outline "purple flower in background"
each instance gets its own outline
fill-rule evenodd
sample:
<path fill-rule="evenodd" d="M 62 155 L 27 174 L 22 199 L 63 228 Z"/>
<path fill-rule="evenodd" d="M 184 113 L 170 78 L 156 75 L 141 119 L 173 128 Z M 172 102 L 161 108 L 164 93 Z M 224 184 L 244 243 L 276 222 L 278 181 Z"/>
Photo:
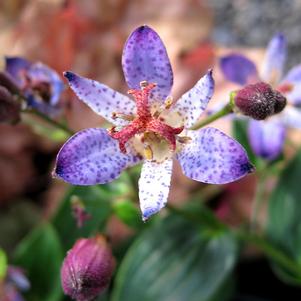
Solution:
<path fill-rule="evenodd" d="M 267 160 L 272 160 L 278 157 L 282 151 L 285 139 L 287 127 L 301 128 L 301 111 L 297 108 L 301 103 L 301 64 L 294 67 L 283 78 L 283 70 L 287 55 L 287 42 L 284 34 L 278 33 L 271 40 L 268 45 L 263 63 L 260 72 L 253 62 L 241 54 L 231 54 L 221 58 L 220 63 L 221 69 L 226 79 L 242 86 L 262 81 L 270 84 L 287 98 L 287 105 L 281 113 L 264 121 L 258 121 L 252 120 L 249 122 L 248 135 L 251 146 L 255 154 Z"/>
<path fill-rule="evenodd" d="M 57 73 L 52 69 L 45 65 L 39 62 L 35 63 L 29 62 L 28 60 L 18 57 L 6 57 L 5 64 L 5 70 L 9 75 L 26 99 L 26 103 L 27 107 L 35 109 L 40 112 L 51 116 L 56 115 L 59 111 L 58 105 L 61 94 L 64 89 L 64 84 Z"/>
<path fill-rule="evenodd" d="M 30 284 L 28 280 L 25 275 L 24 271 L 21 268 L 13 266 L 9 266 L 7 272 L 7 274 L 4 281 L 3 288 L 3 292 L 0 292 L 0 296 L 0 300 L 7 301 L 23 301 L 25 300 L 22 296 L 20 292 L 24 292 L 29 290 L 30 288 Z M 3 299 L 1 299 L 2 296 Z"/>
<path fill-rule="evenodd" d="M 107 86 L 90 79 L 84 78 L 70 72 L 65 73 L 71 88 L 89 107 L 114 125 L 109 131 L 98 128 L 85 129 L 77 133 L 66 142 L 58 154 L 54 175 L 72 184 L 79 185 L 91 185 L 107 183 L 117 178 L 124 169 L 144 161 L 139 182 L 139 197 L 142 214 L 144 221 L 165 206 L 169 192 L 173 161 L 173 157 L 178 160 L 186 176 L 198 181 L 215 184 L 222 184 L 234 181 L 244 176 L 253 170 L 245 151 L 240 144 L 215 128 L 206 128 L 195 131 L 189 130 L 198 120 L 212 96 L 214 88 L 214 82 L 211 71 L 202 77 L 191 90 L 187 92 L 176 102 L 171 99 L 170 94 L 173 83 L 173 73 L 165 47 L 157 33 L 147 26 L 141 26 L 132 33 L 125 44 L 122 57 L 122 65 L 126 81 L 130 89 L 129 94 L 133 96 L 134 100 L 111 89 Z"/>

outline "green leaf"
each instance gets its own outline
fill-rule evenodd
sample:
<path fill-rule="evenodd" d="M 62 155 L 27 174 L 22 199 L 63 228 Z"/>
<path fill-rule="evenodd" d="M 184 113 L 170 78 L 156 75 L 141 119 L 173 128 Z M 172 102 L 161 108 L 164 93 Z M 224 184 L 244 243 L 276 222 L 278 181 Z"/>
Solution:
<path fill-rule="evenodd" d="M 249 142 L 248 136 L 247 134 L 248 122 L 249 121 L 245 120 L 234 118 L 234 120 L 232 122 L 232 130 L 234 138 L 244 147 L 247 153 L 250 160 L 255 164 L 256 160 L 256 157 L 252 150 L 250 145 Z"/>
<path fill-rule="evenodd" d="M 119 219 L 124 223 L 130 227 L 139 229 L 143 227 L 144 225 L 142 221 L 141 214 L 139 210 L 132 201 L 128 200 L 119 200 L 115 202 L 114 201 L 113 208 L 114 212 Z"/>
<path fill-rule="evenodd" d="M 5 252 L 0 247 L 0 282 L 5 278 L 7 270 L 7 257 Z"/>
<path fill-rule="evenodd" d="M 296 266 L 300 264 L 300 272 L 301 270 L 301 201 L 300 203 L 301 189 L 300 181 L 301 175 L 301 152 L 299 152 L 290 162 L 282 172 L 277 185 L 273 193 L 270 198 L 269 203 L 268 217 L 267 232 L 269 239 L 288 255 L 291 258 L 296 262 Z M 294 276 L 295 280 L 301 284 L 301 276 L 289 274 L 284 280 L 288 281 Z M 280 267 L 278 267 L 278 275 L 285 275 L 285 271 L 279 272 Z"/>
<path fill-rule="evenodd" d="M 52 220 L 53 225 L 56 229 L 64 249 L 66 251 L 70 249 L 79 237 L 87 237 L 93 233 L 102 230 L 105 226 L 107 220 L 111 213 L 111 208 L 110 201 L 112 196 L 105 185 L 101 186 L 72 186 L 69 190 L 64 198 L 61 202 L 61 204 Z M 71 207 L 71 198 L 75 196 L 78 197 L 85 206 L 86 210 L 91 216 L 91 218 L 85 222 L 82 228 L 77 227 L 75 218 L 73 217 Z"/>
<path fill-rule="evenodd" d="M 196 226 L 179 216 L 171 215 L 163 221 L 159 220 L 141 234 L 129 250 L 122 263 L 118 272 L 112 298 L 113 301 L 155 301 L 159 300 L 170 301 L 181 301 L 185 300 L 194 301 L 210 301 L 215 300 L 219 289 L 224 285 L 232 270 L 236 260 L 237 248 L 236 242 L 231 234 L 220 230 L 215 232 L 203 227 Z"/>
<path fill-rule="evenodd" d="M 63 258 L 63 253 L 58 236 L 54 228 L 49 224 L 45 223 L 30 233 L 18 246 L 15 255 L 15 264 L 24 268 L 31 284 L 31 288 L 26 295 L 26 300 L 35 301 L 59 301 L 62 296 L 62 292 L 60 284 L 60 268 Z"/>

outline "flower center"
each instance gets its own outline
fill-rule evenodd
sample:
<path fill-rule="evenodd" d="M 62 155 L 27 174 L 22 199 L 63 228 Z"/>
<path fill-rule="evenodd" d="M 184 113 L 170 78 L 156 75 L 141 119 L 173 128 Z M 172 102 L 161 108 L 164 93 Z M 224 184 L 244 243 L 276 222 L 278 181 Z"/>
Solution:
<path fill-rule="evenodd" d="M 140 83 L 141 89 L 137 90 L 132 89 L 127 92 L 135 98 L 137 110 L 136 116 L 132 116 L 132 121 L 118 132 L 115 127 L 110 129 L 109 133 L 111 137 L 118 140 L 121 152 L 126 153 L 126 144 L 132 137 L 138 137 L 143 146 L 143 152 L 145 157 L 150 160 L 154 159 L 154 151 L 159 148 L 164 148 L 164 142 L 167 142 L 169 150 L 173 152 L 176 150 L 177 135 L 181 133 L 184 127 L 173 127 L 165 123 L 164 118 L 160 117 L 160 112 L 158 111 L 152 112 L 149 100 L 151 90 L 157 85 L 155 84 L 144 81 Z M 113 115 L 129 120 L 131 116 L 122 116 L 122 114 L 114 113 Z M 166 106 L 170 106 L 169 102 Z"/>

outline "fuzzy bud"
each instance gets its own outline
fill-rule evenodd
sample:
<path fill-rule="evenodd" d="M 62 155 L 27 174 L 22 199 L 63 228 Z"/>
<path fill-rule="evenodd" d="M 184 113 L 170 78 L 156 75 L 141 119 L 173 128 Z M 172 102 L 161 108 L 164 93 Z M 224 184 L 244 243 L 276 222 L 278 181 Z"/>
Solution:
<path fill-rule="evenodd" d="M 19 121 L 20 119 L 20 110 L 21 108 L 19 103 L 17 103 L 13 96 L 5 87 L 1 86 L 0 87 L 0 123 L 15 123 Z"/>
<path fill-rule="evenodd" d="M 73 299 L 79 301 L 87 301 L 91 300 L 101 293 L 106 288 L 110 281 L 115 266 L 115 262 L 110 248 L 105 238 L 98 234 L 96 237 L 85 239 L 84 238 L 77 240 L 74 246 L 68 252 L 64 260 L 61 270 L 61 281 L 63 289 L 66 295 L 68 295 Z"/>
<path fill-rule="evenodd" d="M 235 105 L 239 112 L 254 119 L 259 120 L 263 120 L 272 115 L 281 112 L 284 108 L 286 104 L 286 98 L 279 92 L 273 89 L 269 84 L 262 82 L 257 83 L 248 85 L 243 88 L 235 93 L 234 100 Z"/>

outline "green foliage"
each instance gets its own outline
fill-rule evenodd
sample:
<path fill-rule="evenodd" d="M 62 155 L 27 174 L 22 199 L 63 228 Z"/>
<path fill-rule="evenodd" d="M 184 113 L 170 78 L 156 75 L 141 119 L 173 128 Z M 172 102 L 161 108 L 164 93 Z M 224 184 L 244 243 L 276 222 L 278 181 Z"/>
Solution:
<path fill-rule="evenodd" d="M 59 301 L 62 296 L 62 291 L 60 285 L 60 268 L 63 258 L 63 254 L 58 235 L 52 225 L 46 223 L 37 228 L 20 243 L 15 254 L 15 264 L 24 268 L 31 284 L 31 288 L 26 296 L 26 300 L 35 301 Z"/>
<path fill-rule="evenodd" d="M 111 213 L 110 202 L 112 197 L 106 186 L 72 186 L 67 193 L 61 202 L 61 204 L 53 218 L 52 222 L 57 231 L 61 242 L 65 251 L 69 250 L 79 237 L 88 237 L 91 233 L 95 233 L 104 229 L 107 220 Z M 75 219 L 72 215 L 71 208 L 71 199 L 74 195 L 81 200 L 85 207 L 87 212 L 91 215 L 91 219 L 87 220 L 82 228 L 77 228 Z"/>
<path fill-rule="evenodd" d="M 141 218 L 141 214 L 138 208 L 129 200 L 122 200 L 114 202 L 113 207 L 114 212 L 119 219 L 123 222 L 130 227 L 139 229 L 140 228 L 144 225 Z"/>
<path fill-rule="evenodd" d="M 286 281 L 288 281 L 301 284 L 301 202 L 301 187 L 300 183 L 301 173 L 301 152 L 299 152 L 285 168 L 281 174 L 277 185 L 269 201 L 267 232 L 269 238 L 275 245 L 286 253 L 295 263 L 296 267 L 300 266 L 300 272 L 298 275 L 289 273 L 277 265 L 275 269 L 280 276 Z"/>
<path fill-rule="evenodd" d="M 0 282 L 5 278 L 7 270 L 7 257 L 4 251 L 0 248 Z"/>
<path fill-rule="evenodd" d="M 249 143 L 247 132 L 248 124 L 248 120 L 234 118 L 232 122 L 232 128 L 233 136 L 245 149 L 251 162 L 253 162 L 255 164 L 258 159 L 253 152 Z"/>
<path fill-rule="evenodd" d="M 234 265 L 236 261 L 237 249 L 236 241 L 228 231 L 212 231 L 205 226 L 196 226 L 182 217 L 171 215 L 163 220 L 159 220 L 143 232 L 130 248 L 119 269 L 113 293 L 113 301 L 141 300 L 148 301 L 163 300 L 167 301 L 194 300 L 200 301 L 227 300 L 225 285 L 227 279 L 231 274 Z M 217 295 L 222 287 L 224 294 Z"/>

